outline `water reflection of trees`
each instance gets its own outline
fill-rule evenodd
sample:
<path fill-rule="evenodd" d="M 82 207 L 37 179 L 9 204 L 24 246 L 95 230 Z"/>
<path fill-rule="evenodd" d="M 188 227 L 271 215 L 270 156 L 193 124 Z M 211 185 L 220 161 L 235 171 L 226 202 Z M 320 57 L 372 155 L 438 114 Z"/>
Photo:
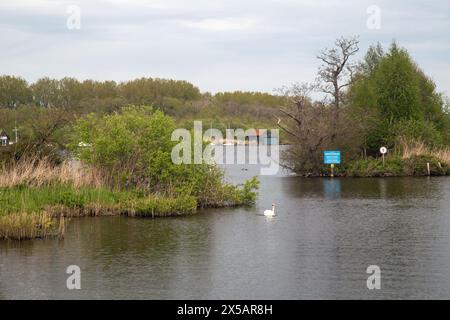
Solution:
<path fill-rule="evenodd" d="M 346 198 L 376 198 L 399 199 L 439 197 L 442 193 L 442 183 L 443 179 L 437 178 L 415 177 L 387 178 L 315 178 L 285 177 L 281 185 L 283 193 L 290 197 L 301 198 L 325 198 L 329 199 Z"/>

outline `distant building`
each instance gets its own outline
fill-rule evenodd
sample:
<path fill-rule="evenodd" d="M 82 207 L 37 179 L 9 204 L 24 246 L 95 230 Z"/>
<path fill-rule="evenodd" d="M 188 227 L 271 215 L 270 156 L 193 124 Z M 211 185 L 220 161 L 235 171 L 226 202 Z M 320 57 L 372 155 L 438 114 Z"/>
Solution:
<path fill-rule="evenodd" d="M 263 141 L 262 143 L 266 145 L 278 145 L 279 143 L 278 136 L 273 136 L 272 134 L 272 130 L 268 130 L 263 137 Z"/>
<path fill-rule="evenodd" d="M 246 142 L 249 144 L 260 144 L 262 139 L 265 132 L 265 130 L 261 129 L 256 129 L 249 133 L 246 137 Z"/>
<path fill-rule="evenodd" d="M 256 129 L 253 133 L 248 135 L 246 138 L 247 143 L 252 144 L 256 144 L 275 145 L 279 143 L 277 137 L 272 136 L 272 132 L 271 130 L 261 129 Z"/>
<path fill-rule="evenodd" d="M 10 145 L 10 138 L 6 133 L 5 131 L 1 130 L 0 131 L 0 146 L 6 146 Z"/>

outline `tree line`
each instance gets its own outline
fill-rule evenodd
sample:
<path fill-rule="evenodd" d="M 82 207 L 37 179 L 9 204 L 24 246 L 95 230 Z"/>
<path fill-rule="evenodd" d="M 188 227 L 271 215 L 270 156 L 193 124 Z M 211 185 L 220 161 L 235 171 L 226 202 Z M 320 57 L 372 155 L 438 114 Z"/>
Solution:
<path fill-rule="evenodd" d="M 13 108 L 22 105 L 30 104 L 41 107 L 67 107 L 79 105 L 83 100 L 104 99 L 122 99 L 131 104 L 143 104 L 155 102 L 165 97 L 170 97 L 182 100 L 192 100 L 199 99 L 201 95 L 198 88 L 188 82 L 168 79 L 148 78 L 142 78 L 120 83 L 113 81 L 100 81 L 88 80 L 80 81 L 74 78 L 66 77 L 58 80 L 46 77 L 42 78 L 31 84 L 22 78 L 8 75 L 0 76 L 0 107 Z"/>
<path fill-rule="evenodd" d="M 182 125 L 189 127 L 193 119 L 204 120 L 207 124 L 220 128 L 234 127 L 245 128 L 252 126 L 266 127 L 273 122 L 273 111 L 285 103 L 285 97 L 268 93 L 239 91 L 231 92 L 220 92 L 213 95 L 208 92 L 201 93 L 199 88 L 188 82 L 169 79 L 149 78 L 142 78 L 124 82 L 87 80 L 81 81 L 74 78 L 67 77 L 60 79 L 42 78 L 31 84 L 22 78 L 3 74 L 0 78 L 0 113 L 4 114 L 0 119 L 0 128 L 11 130 L 12 123 L 6 120 L 13 116 L 8 110 L 14 111 L 14 117 L 22 118 L 31 113 L 46 112 L 41 109 L 63 109 L 70 114 L 80 116 L 90 113 L 107 114 L 119 111 L 125 106 L 134 105 L 151 105 L 182 122 Z M 19 121 L 18 125 L 22 127 L 23 123 Z M 31 110 L 37 107 L 37 111 Z"/>
<path fill-rule="evenodd" d="M 142 105 L 149 104 L 156 104 L 163 105 L 166 98 L 166 104 L 170 104 L 170 99 L 175 99 L 182 102 L 199 100 L 212 97 L 210 93 L 201 93 L 198 87 L 186 81 L 178 80 L 154 78 L 141 78 L 123 82 L 86 80 L 80 81 L 75 78 L 67 77 L 60 79 L 54 79 L 47 77 L 40 78 L 35 82 L 30 84 L 24 78 L 3 74 L 0 78 L 0 107 L 13 108 L 25 105 L 32 105 L 40 107 L 75 107 L 81 105 L 86 101 L 101 100 L 120 100 L 124 104 Z M 219 92 L 213 96 L 216 101 L 222 103 L 235 103 L 241 105 L 249 105 L 258 104 L 273 107 L 277 107 L 283 98 L 278 96 L 266 93 L 237 91 L 233 92 Z"/>
<path fill-rule="evenodd" d="M 192 128 L 194 120 L 202 120 L 205 126 L 224 130 L 228 128 L 266 128 L 273 125 L 273 113 L 285 102 L 285 97 L 266 93 L 236 91 L 213 94 L 200 92 L 199 88 L 188 82 L 169 79 L 142 78 L 124 82 L 86 80 L 82 81 L 67 77 L 60 79 L 42 78 L 33 83 L 29 83 L 23 78 L 3 74 L 0 78 L 0 129 L 5 130 L 14 140 L 13 133 L 16 127 L 18 130 L 19 144 L 9 150 L 0 149 L 0 155 L 2 159 L 17 158 L 24 153 L 55 154 L 55 151 L 64 149 L 71 126 L 77 119 L 91 113 L 102 115 L 120 112 L 124 107 L 131 106 L 150 105 L 156 110 L 160 110 L 175 119 L 179 127 Z"/>

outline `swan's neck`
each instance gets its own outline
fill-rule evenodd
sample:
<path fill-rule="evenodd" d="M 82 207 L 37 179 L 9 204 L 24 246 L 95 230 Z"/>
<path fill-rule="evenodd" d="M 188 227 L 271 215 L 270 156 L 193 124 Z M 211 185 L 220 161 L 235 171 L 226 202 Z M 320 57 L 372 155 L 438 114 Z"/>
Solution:
<path fill-rule="evenodd" d="M 275 206 L 273 204 L 272 208 L 272 212 L 275 213 Z"/>

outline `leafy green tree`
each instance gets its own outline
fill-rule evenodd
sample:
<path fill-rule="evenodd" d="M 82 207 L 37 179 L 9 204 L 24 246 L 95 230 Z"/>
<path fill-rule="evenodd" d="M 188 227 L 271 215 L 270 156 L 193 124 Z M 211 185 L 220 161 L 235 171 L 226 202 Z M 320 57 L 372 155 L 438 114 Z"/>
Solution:
<path fill-rule="evenodd" d="M 59 89 L 58 104 L 63 107 L 72 107 L 76 106 L 78 102 L 82 99 L 82 88 L 81 84 L 77 79 L 73 78 L 65 77 L 59 81 Z"/>
<path fill-rule="evenodd" d="M 441 146 L 444 144 L 444 140 L 443 136 L 440 131 L 436 127 L 436 125 L 429 121 L 415 120 L 408 120 L 404 119 L 399 121 L 394 124 L 389 128 L 390 136 L 390 141 L 397 142 L 396 139 L 400 138 L 404 138 L 410 141 L 421 141 L 425 143 L 430 146 Z"/>
<path fill-rule="evenodd" d="M 163 79 L 141 78 L 119 84 L 119 93 L 131 104 L 141 105 L 146 104 L 152 104 L 160 102 L 165 97 L 176 98 L 182 100 L 192 100 L 199 99 L 201 95 L 199 89 L 186 81 L 179 81 Z"/>
<path fill-rule="evenodd" d="M 115 81 L 104 81 L 102 82 L 95 82 L 94 90 L 96 98 L 101 99 L 112 98 L 116 98 L 118 97 L 118 93 L 117 84 Z"/>
<path fill-rule="evenodd" d="M 359 66 L 359 71 L 363 74 L 368 76 L 373 75 L 373 73 L 378 66 L 381 60 L 385 57 L 385 53 L 383 48 L 381 44 L 377 42 L 377 45 L 374 45 L 370 46 L 364 58 L 361 62 Z"/>
<path fill-rule="evenodd" d="M 244 105 L 260 105 L 264 106 L 277 108 L 281 105 L 283 105 L 286 101 L 285 97 L 283 96 L 272 95 L 267 93 L 255 92 L 233 91 L 235 92 L 222 92 L 218 93 L 213 97 L 216 101 L 222 104 L 235 103 L 241 106 Z"/>
<path fill-rule="evenodd" d="M 445 109 L 443 97 L 442 95 L 436 92 L 436 86 L 434 82 L 429 77 L 424 74 L 422 70 L 417 70 L 417 74 L 419 79 L 420 96 L 420 100 L 423 111 L 424 120 L 434 124 L 435 127 L 439 130 L 444 131 L 448 129 L 445 119 Z"/>
<path fill-rule="evenodd" d="M 400 48 L 394 43 L 391 47 L 389 52 L 384 59 L 381 60 L 374 72 L 375 92 L 377 103 L 382 115 L 386 117 L 392 123 L 397 120 L 404 119 L 422 119 L 423 113 L 420 102 L 420 93 L 419 80 L 417 76 L 415 65 L 406 51 Z"/>
<path fill-rule="evenodd" d="M 59 84 L 58 80 L 51 79 L 47 77 L 37 80 L 31 87 L 32 92 L 34 101 L 37 106 L 48 107 L 52 107 L 57 105 L 59 100 Z"/>
<path fill-rule="evenodd" d="M 30 102 L 32 97 L 30 89 L 27 82 L 23 78 L 5 75 L 0 77 L 0 106 L 8 108 L 13 108 L 18 106 L 22 104 L 26 104 Z"/>
<path fill-rule="evenodd" d="M 378 113 L 377 125 L 371 130 L 366 138 L 369 151 L 376 153 L 380 145 L 393 146 L 400 135 L 405 135 L 411 139 L 421 139 L 430 144 L 440 144 L 445 142 L 449 133 L 449 127 L 444 110 L 444 104 L 443 97 L 436 90 L 435 84 L 416 64 L 405 49 L 399 48 L 394 42 L 386 54 L 379 44 L 370 48 L 360 65 L 348 93 L 351 108 L 374 110 Z"/>

